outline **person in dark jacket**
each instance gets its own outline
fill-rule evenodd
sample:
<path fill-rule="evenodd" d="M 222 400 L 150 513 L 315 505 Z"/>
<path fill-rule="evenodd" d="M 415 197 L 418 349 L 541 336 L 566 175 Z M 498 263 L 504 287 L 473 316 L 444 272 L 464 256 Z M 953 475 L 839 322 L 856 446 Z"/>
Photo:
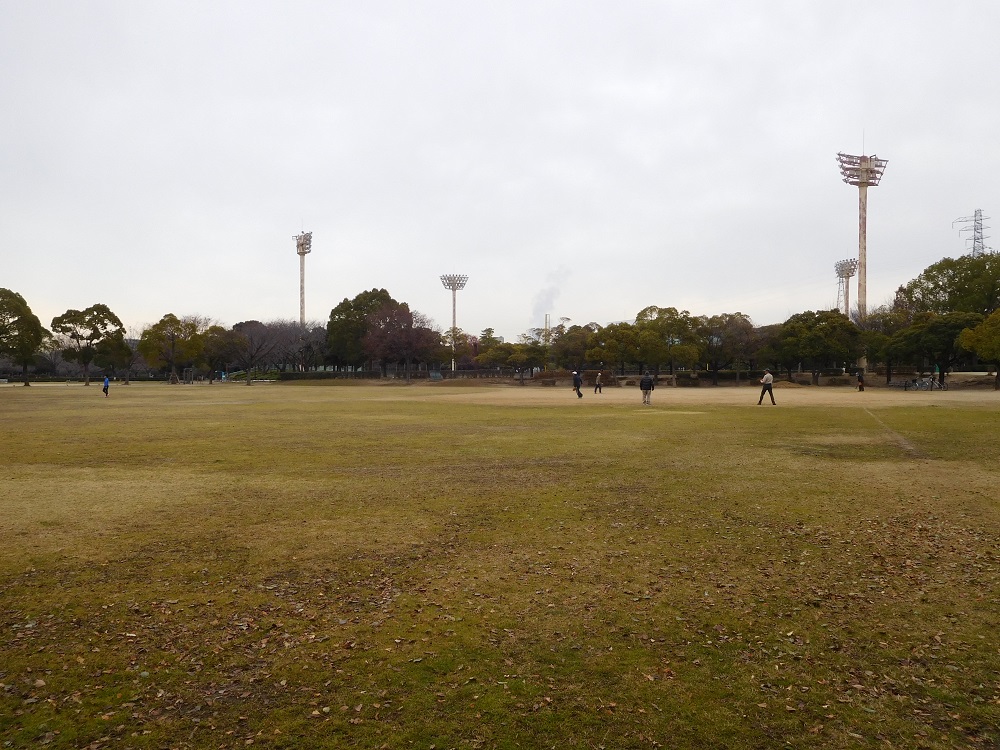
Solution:
<path fill-rule="evenodd" d="M 642 392 L 643 402 L 642 400 L 643 405 L 651 405 L 651 393 L 654 388 L 654 382 L 648 371 L 645 371 L 643 376 L 640 381 L 639 386 Z"/>
<path fill-rule="evenodd" d="M 858 370 L 857 377 L 858 391 L 863 392 L 865 389 L 865 384 L 864 373 L 862 370 Z"/>
<path fill-rule="evenodd" d="M 577 393 L 578 398 L 582 398 L 582 389 L 583 380 L 581 376 L 578 372 L 574 371 L 573 374 L 573 390 Z"/>

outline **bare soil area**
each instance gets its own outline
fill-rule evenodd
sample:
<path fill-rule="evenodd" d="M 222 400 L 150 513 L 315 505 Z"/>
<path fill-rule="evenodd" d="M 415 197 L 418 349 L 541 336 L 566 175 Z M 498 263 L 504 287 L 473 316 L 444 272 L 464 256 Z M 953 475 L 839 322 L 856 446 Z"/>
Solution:
<path fill-rule="evenodd" d="M 568 385 L 556 387 L 505 385 L 472 389 L 443 384 L 426 384 L 426 388 L 440 390 L 443 397 L 493 404 L 549 404 L 561 402 L 580 408 L 592 408 L 599 405 L 633 405 L 637 408 L 692 408 L 698 405 L 726 405 L 756 408 L 760 390 L 755 384 L 738 387 L 706 387 L 690 388 L 662 385 L 654 389 L 651 407 L 643 407 L 641 393 L 637 387 L 623 386 L 605 386 L 602 393 L 595 394 L 592 387 L 583 389 L 584 398 L 578 398 Z M 946 391 L 907 391 L 895 388 L 869 387 L 862 393 L 851 387 L 805 386 L 776 380 L 774 390 L 778 408 L 790 408 L 823 406 L 851 408 L 955 404 L 1000 404 L 1000 391 L 956 388 Z M 422 386 L 416 386 L 423 397 L 426 393 Z M 772 408 L 767 398 L 762 408 Z"/>

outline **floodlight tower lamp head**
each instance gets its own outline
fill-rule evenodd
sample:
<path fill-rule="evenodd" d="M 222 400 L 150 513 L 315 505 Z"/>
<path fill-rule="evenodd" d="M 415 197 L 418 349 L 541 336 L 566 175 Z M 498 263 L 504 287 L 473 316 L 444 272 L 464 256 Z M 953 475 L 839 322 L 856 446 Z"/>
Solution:
<path fill-rule="evenodd" d="M 439 276 L 442 282 L 444 287 L 453 291 L 464 289 L 469 277 L 468 275 L 458 274 L 446 274 Z"/>
<path fill-rule="evenodd" d="M 858 259 L 847 259 L 835 263 L 835 271 L 838 277 L 846 279 L 854 276 L 857 272 L 859 263 Z"/>
<path fill-rule="evenodd" d="M 303 256 L 311 252 L 312 232 L 305 232 L 293 238 L 296 240 L 297 254 Z"/>
<path fill-rule="evenodd" d="M 877 186 L 881 179 L 888 161 L 875 156 L 851 155 L 838 152 L 837 158 L 843 181 L 848 184 L 856 186 L 866 185 L 871 186 Z"/>

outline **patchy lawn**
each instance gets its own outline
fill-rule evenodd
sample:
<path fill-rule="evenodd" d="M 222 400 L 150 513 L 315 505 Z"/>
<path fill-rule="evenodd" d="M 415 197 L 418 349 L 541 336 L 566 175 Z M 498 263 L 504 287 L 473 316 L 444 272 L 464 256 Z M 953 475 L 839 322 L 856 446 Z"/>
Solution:
<path fill-rule="evenodd" d="M 756 389 L 657 389 L 644 409 L 635 390 L 612 388 L 579 401 L 568 389 L 445 386 L 136 386 L 114 388 L 106 400 L 95 386 L 11 388 L 0 391 L 5 436 L 0 464 L 0 741 L 3 747 L 270 748 L 601 748 L 959 748 L 1000 746 L 1000 588 L 997 423 L 1000 399 L 989 393 L 906 394 L 840 389 L 777 389 L 778 407 L 756 407 Z"/>

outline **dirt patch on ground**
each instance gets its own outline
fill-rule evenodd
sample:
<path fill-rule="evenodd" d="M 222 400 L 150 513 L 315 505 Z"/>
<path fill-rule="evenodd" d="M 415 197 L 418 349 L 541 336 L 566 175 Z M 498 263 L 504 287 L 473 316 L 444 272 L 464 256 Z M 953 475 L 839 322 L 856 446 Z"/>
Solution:
<path fill-rule="evenodd" d="M 819 437 L 813 437 L 810 441 L 812 444 L 833 446 L 844 445 L 867 445 L 881 444 L 883 441 L 877 436 L 872 435 L 866 436 L 862 436 L 854 434 L 832 434 Z"/>
<path fill-rule="evenodd" d="M 434 385 L 432 389 L 438 396 L 494 404 L 529 405 L 564 403 L 569 407 L 584 409 L 611 406 L 633 406 L 637 408 L 679 408 L 696 411 L 698 406 L 711 405 L 756 408 L 761 389 L 752 385 L 740 387 L 708 387 L 690 388 L 661 385 L 653 391 L 651 407 L 643 407 L 639 387 L 606 387 L 601 394 L 594 394 L 591 389 L 583 389 L 584 398 L 578 398 L 570 388 L 525 386 L 491 387 L 479 382 L 479 388 L 441 384 Z M 785 382 L 776 382 L 774 390 L 777 407 L 772 407 L 766 398 L 761 408 L 796 408 L 820 406 L 854 408 L 877 408 L 902 405 L 995 404 L 1000 403 L 1000 393 L 991 390 L 905 391 L 901 389 L 875 388 L 860 392 L 853 387 L 802 386 Z M 412 392 L 424 399 L 428 394 L 428 389 L 420 388 Z M 406 399 L 406 389 L 397 389 L 394 394 Z"/>

